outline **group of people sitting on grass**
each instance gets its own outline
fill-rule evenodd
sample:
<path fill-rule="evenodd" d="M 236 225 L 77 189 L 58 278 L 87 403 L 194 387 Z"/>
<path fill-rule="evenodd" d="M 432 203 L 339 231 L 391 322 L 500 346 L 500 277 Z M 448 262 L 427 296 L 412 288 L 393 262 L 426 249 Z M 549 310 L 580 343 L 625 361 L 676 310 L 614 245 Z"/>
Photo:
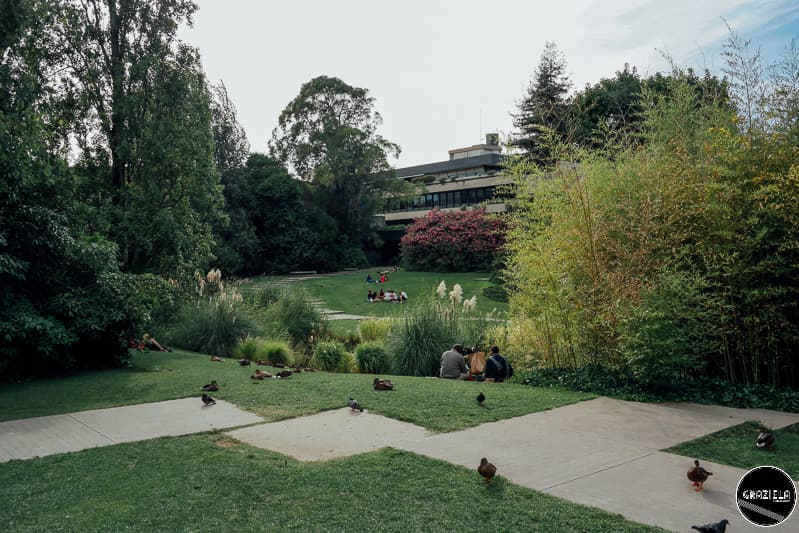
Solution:
<path fill-rule="evenodd" d="M 401 303 L 408 300 L 408 294 L 404 291 L 395 292 L 392 288 L 385 291 L 382 288 L 379 292 L 369 289 L 367 296 L 367 302 L 384 302 Z"/>
<path fill-rule="evenodd" d="M 493 382 L 501 382 L 513 376 L 513 368 L 506 358 L 499 354 L 499 349 L 496 345 L 491 348 L 491 354 L 487 359 L 484 352 L 476 348 L 465 348 L 460 344 L 455 344 L 452 349 L 444 352 L 441 357 L 440 377 L 448 379 L 458 379 Z"/>
<path fill-rule="evenodd" d="M 373 278 L 370 273 L 367 275 L 366 282 L 369 283 L 385 283 L 389 281 L 388 274 L 391 273 L 396 272 L 399 270 L 397 266 L 394 266 L 389 269 L 381 271 L 376 273 L 377 278 Z"/>

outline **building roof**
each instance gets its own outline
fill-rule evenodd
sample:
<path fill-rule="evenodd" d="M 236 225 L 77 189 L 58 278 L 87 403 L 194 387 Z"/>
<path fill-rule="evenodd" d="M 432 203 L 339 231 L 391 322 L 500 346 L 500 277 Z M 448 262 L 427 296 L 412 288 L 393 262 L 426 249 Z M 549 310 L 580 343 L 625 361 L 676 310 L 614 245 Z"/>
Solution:
<path fill-rule="evenodd" d="M 419 165 L 396 169 L 396 176 L 404 178 L 436 173 L 454 171 L 484 166 L 487 167 L 499 167 L 502 163 L 503 155 L 496 153 L 482 155 Z"/>

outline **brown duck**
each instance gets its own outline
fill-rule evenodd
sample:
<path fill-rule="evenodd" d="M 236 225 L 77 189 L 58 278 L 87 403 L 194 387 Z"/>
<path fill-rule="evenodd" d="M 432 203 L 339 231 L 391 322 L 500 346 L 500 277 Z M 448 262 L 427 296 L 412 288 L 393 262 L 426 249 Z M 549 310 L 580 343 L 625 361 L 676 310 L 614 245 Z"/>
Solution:
<path fill-rule="evenodd" d="M 489 483 L 496 473 L 497 469 L 496 466 L 489 462 L 488 462 L 487 458 L 482 458 L 480 464 L 477 469 L 478 473 L 485 478 L 486 483 Z"/>
<path fill-rule="evenodd" d="M 758 436 L 756 442 L 757 447 L 760 448 L 770 449 L 774 444 L 776 440 L 774 434 L 765 427 L 760 427 Z"/>
<path fill-rule="evenodd" d="M 690 482 L 691 481 L 695 488 L 695 491 L 700 492 L 703 488 L 703 483 L 713 474 L 701 467 L 698 460 L 694 460 L 694 466 L 689 469 L 687 473 L 687 476 Z"/>
<path fill-rule="evenodd" d="M 282 378 L 287 378 L 291 376 L 292 374 L 293 373 L 289 370 L 282 370 L 276 374 L 277 377 Z"/>
<path fill-rule="evenodd" d="M 373 382 L 373 386 L 374 390 L 393 390 L 394 386 L 392 382 L 388 380 L 375 377 Z"/>
<path fill-rule="evenodd" d="M 268 372 L 261 371 L 260 369 L 256 369 L 254 374 L 252 376 L 251 374 L 251 379 L 258 380 L 264 380 L 262 379 L 273 377 L 271 376 L 273 375 Z"/>
<path fill-rule="evenodd" d="M 217 356 L 211 356 L 210 361 L 215 362 L 223 362 L 223 360 L 221 357 Z"/>
<path fill-rule="evenodd" d="M 204 385 L 201 389 L 202 391 L 207 392 L 214 392 L 219 390 L 218 383 L 214 380 L 213 380 L 208 384 Z"/>

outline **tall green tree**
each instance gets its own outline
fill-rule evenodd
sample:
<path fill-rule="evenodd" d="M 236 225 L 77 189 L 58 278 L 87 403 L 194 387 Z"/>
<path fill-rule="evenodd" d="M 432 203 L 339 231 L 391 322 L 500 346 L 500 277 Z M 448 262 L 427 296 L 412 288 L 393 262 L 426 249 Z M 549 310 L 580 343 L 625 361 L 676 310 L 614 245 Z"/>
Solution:
<path fill-rule="evenodd" d="M 228 95 L 227 88 L 221 80 L 219 83 L 210 87 L 212 94 L 211 102 L 212 126 L 214 137 L 214 158 L 219 172 L 223 174 L 229 170 L 242 167 L 245 163 L 250 153 L 250 146 L 243 127 L 238 120 L 236 107 Z"/>
<path fill-rule="evenodd" d="M 77 106 L 80 120 L 72 133 L 81 150 L 81 170 L 89 179 L 95 213 L 90 217 L 98 230 L 110 236 L 118 244 L 123 268 L 131 272 L 152 272 L 174 277 L 186 275 L 211 261 L 213 241 L 211 227 L 220 215 L 222 192 L 214 160 L 214 144 L 208 88 L 197 51 L 179 41 L 176 33 L 180 24 L 189 24 L 197 6 L 189 0 L 71 0 L 60 3 L 61 18 L 56 33 L 65 56 L 61 83 Z"/>
<path fill-rule="evenodd" d="M 567 96 L 571 83 L 566 71 L 566 62 L 564 54 L 559 50 L 554 42 L 547 42 L 539 62 L 534 71 L 527 93 L 518 105 L 518 113 L 513 116 L 513 122 L 518 131 L 513 142 L 515 146 L 521 149 L 525 157 L 542 166 L 553 165 L 555 156 L 552 151 L 552 137 L 562 139 L 567 137 L 570 129 Z"/>
<path fill-rule="evenodd" d="M 313 184 L 326 211 L 337 223 L 341 232 L 356 246 L 369 246 L 374 238 L 373 214 L 384 205 L 390 193 L 399 191 L 405 184 L 395 179 L 387 158 L 399 155 L 399 147 L 376 133 L 383 119 L 374 108 L 374 98 L 369 96 L 366 89 L 353 87 L 334 77 L 320 76 L 304 84 L 299 94 L 282 112 L 270 142 L 270 148 L 273 155 L 288 166 L 299 177 Z"/>

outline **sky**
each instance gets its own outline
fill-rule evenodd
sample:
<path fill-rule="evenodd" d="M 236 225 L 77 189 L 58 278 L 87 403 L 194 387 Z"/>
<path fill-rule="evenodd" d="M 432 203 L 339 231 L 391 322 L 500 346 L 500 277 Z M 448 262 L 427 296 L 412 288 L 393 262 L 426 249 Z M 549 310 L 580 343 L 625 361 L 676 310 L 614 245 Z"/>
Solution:
<path fill-rule="evenodd" d="M 742 37 L 760 46 L 764 59 L 773 61 L 799 32 L 799 0 L 560 0 L 556 1 L 522 0 L 405 0 L 401 2 L 381 0 L 302 0 L 280 1 L 246 0 L 196 0 L 199 7 L 191 27 L 181 28 L 180 37 L 200 50 L 206 73 L 212 82 L 224 81 L 253 150 L 264 152 L 281 110 L 299 93 L 301 85 L 319 75 L 336 76 L 351 85 L 368 89 L 384 122 L 378 133 L 403 148 L 399 158 L 393 162 L 398 168 L 448 159 L 447 150 L 482 143 L 487 132 L 510 133 L 513 128 L 511 115 L 529 84 L 546 42 L 553 41 L 564 54 L 574 90 L 612 76 L 627 63 L 645 75 L 668 69 L 665 53 L 678 65 L 722 73 L 721 47 L 728 35 L 725 21 Z"/>

